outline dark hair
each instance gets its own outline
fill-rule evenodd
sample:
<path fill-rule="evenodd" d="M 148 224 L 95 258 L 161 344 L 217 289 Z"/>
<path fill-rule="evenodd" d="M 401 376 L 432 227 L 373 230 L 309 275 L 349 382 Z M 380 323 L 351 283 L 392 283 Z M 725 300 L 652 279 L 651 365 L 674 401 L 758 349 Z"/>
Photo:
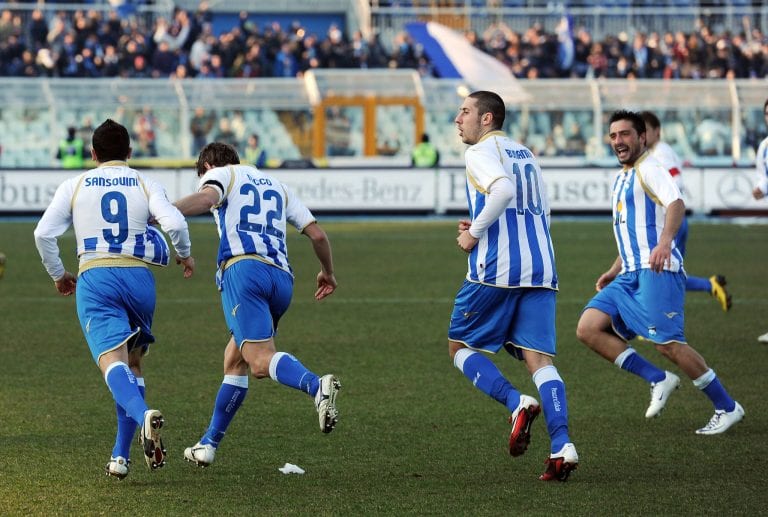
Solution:
<path fill-rule="evenodd" d="M 609 120 L 609 126 L 613 123 L 619 120 L 629 120 L 632 124 L 633 128 L 637 131 L 638 135 L 646 133 L 646 125 L 641 115 L 636 112 L 625 110 L 616 110 L 611 116 Z"/>
<path fill-rule="evenodd" d="M 649 126 L 654 129 L 657 129 L 661 127 L 661 123 L 659 119 L 653 112 L 649 111 L 643 111 L 639 113 L 646 125 L 646 129 Z"/>
<path fill-rule="evenodd" d="M 496 130 L 502 129 L 506 114 L 504 102 L 501 97 L 496 93 L 488 91 L 477 91 L 470 94 L 468 97 L 476 99 L 476 104 L 480 117 L 486 113 L 491 113 L 493 118 L 493 129 Z"/>
<path fill-rule="evenodd" d="M 766 100 L 763 107 L 763 111 L 765 111 L 765 110 L 768 106 L 768 99 L 766 99 Z"/>
<path fill-rule="evenodd" d="M 97 161 L 102 162 L 113 160 L 127 160 L 130 150 L 130 137 L 127 128 L 111 119 L 108 119 L 94 130 L 91 145 L 96 155 Z"/>
<path fill-rule="evenodd" d="M 240 163 L 239 155 L 233 146 L 220 142 L 214 142 L 206 145 L 200 152 L 196 165 L 197 175 L 201 176 L 206 173 L 205 162 L 214 167 L 218 167 L 228 165 L 236 165 Z"/>

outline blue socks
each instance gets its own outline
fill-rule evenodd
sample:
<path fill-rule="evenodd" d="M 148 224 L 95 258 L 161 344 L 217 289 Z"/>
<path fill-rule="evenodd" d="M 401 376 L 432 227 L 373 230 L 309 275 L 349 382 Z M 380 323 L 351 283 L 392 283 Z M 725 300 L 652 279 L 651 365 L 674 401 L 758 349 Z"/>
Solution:
<path fill-rule="evenodd" d="M 225 375 L 222 383 L 216 397 L 213 414 L 208 429 L 200 441 L 201 444 L 209 444 L 217 448 L 223 438 L 228 427 L 248 392 L 248 376 L 243 376 Z"/>
<path fill-rule="evenodd" d="M 694 386 L 703 391 L 706 396 L 711 400 L 716 410 L 722 410 L 728 412 L 732 411 L 735 407 L 735 402 L 730 396 L 722 385 L 718 377 L 712 369 L 708 369 L 703 375 L 693 381 Z"/>
<path fill-rule="evenodd" d="M 520 401 L 520 394 L 502 374 L 491 360 L 482 354 L 463 347 L 454 355 L 454 365 L 472 382 L 475 387 L 507 407 L 510 412 L 516 409 Z"/>
<path fill-rule="evenodd" d="M 641 356 L 632 348 L 628 348 L 618 356 L 613 362 L 622 369 L 641 377 L 649 383 L 654 383 L 662 381 L 666 376 L 665 372 L 654 365 Z"/>
<path fill-rule="evenodd" d="M 269 374 L 272 379 L 279 383 L 302 391 L 313 397 L 319 388 L 319 377 L 315 374 L 307 369 L 299 360 L 292 355 L 284 352 L 276 352 L 272 358 L 269 365 Z"/>
<path fill-rule="evenodd" d="M 532 377 L 538 389 L 549 435 L 551 440 L 551 453 L 558 453 L 565 444 L 571 441 L 568 430 L 568 412 L 565 386 L 555 366 L 549 365 L 541 368 L 534 373 Z"/>
<path fill-rule="evenodd" d="M 708 278 L 700 277 L 688 276 L 686 279 L 686 291 L 702 291 L 711 292 L 712 288 L 711 282 Z"/>
<path fill-rule="evenodd" d="M 104 376 L 105 381 L 111 392 L 115 401 L 125 412 L 130 418 L 140 426 L 143 422 L 144 414 L 148 409 L 138 385 L 136 378 L 128 366 L 121 361 L 117 361 L 108 366 Z"/>
<path fill-rule="evenodd" d="M 117 422 L 117 430 L 115 442 L 112 452 L 112 457 L 116 457 L 121 456 L 127 459 L 130 459 L 130 449 L 136 430 L 139 426 L 126 412 L 121 406 L 115 403 Z M 140 377 L 136 379 L 140 394 L 144 399 L 145 395 L 145 386 L 144 379 Z"/>

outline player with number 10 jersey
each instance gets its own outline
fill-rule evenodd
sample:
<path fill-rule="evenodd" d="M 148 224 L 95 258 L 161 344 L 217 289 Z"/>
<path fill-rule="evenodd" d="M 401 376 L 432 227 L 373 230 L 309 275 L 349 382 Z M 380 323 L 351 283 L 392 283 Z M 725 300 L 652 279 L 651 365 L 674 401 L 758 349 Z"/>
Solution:
<path fill-rule="evenodd" d="M 548 220 L 550 209 L 540 168 L 533 155 L 526 147 L 507 137 L 502 131 L 495 131 L 488 134 L 476 144 L 468 148 L 465 154 L 467 169 L 467 195 L 472 221 L 484 208 L 491 185 L 501 177 L 509 177 L 516 192 L 513 201 L 500 218 L 489 226 L 469 255 L 467 280 L 502 287 L 540 287 L 557 289 L 557 277 Z"/>

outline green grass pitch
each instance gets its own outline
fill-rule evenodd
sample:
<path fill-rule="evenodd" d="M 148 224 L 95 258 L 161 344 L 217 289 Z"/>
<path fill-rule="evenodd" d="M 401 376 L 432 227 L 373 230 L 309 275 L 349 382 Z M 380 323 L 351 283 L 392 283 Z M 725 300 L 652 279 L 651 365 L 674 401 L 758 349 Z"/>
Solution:
<path fill-rule="evenodd" d="M 568 389 L 571 431 L 582 463 L 566 484 L 539 482 L 549 445 L 543 418 L 535 422 L 531 446 L 524 456 L 512 459 L 505 450 L 508 429 L 506 409 L 479 392 L 453 367 L 447 355 L 446 334 L 453 297 L 465 274 L 466 258 L 455 246 L 455 223 L 439 221 L 362 222 L 320 220 L 332 239 L 340 288 L 323 303 L 312 298 L 317 267 L 307 240 L 293 231 L 289 245 L 296 276 L 293 305 L 279 326 L 278 349 L 293 353 L 318 374 L 333 372 L 342 380 L 339 427 L 329 435 L 320 434 L 312 402 L 306 395 L 266 380 L 251 379 L 250 391 L 211 467 L 201 470 L 183 461 L 183 448 L 195 443 L 206 427 L 221 378 L 222 352 L 228 337 L 213 280 L 217 239 L 213 223 L 204 219 L 190 223 L 198 274 L 185 282 L 177 266 L 155 271 L 159 293 L 154 328 L 158 340 L 144 362 L 148 404 L 165 412 L 168 466 L 150 473 L 135 446 L 130 476 L 122 483 L 104 476 L 103 469 L 111 451 L 115 423 L 112 398 L 91 359 L 77 322 L 74 299 L 58 297 L 33 248 L 33 222 L 0 223 L 0 249 L 9 257 L 0 288 L 0 515 L 402 515 L 752 515 L 765 512 L 766 408 L 768 349 L 755 338 L 768 330 L 767 226 L 692 223 L 686 267 L 694 275 L 725 274 L 734 296 L 733 310 L 726 315 L 706 293 L 687 296 L 687 336 L 746 410 L 746 420 L 721 437 L 696 436 L 693 430 L 705 424 L 713 412 L 707 399 L 686 380 L 659 419 L 645 421 L 649 387 L 588 350 L 575 339 L 575 324 L 597 278 L 616 257 L 609 219 L 582 223 L 555 219 L 552 227 L 561 287 L 558 297 L 558 366 Z M 523 365 L 503 353 L 495 361 L 522 392 L 538 395 Z M 70 232 L 59 240 L 68 269 L 75 268 L 73 237 Z M 654 363 L 681 373 L 645 344 L 635 344 Z M 305 475 L 284 475 L 277 470 L 287 461 L 306 469 Z"/>

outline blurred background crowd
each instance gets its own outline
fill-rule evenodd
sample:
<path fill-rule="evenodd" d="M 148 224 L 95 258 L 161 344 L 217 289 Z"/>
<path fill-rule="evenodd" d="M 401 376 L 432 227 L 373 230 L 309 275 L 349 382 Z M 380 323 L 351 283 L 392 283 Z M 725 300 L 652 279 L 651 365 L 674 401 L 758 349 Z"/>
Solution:
<path fill-rule="evenodd" d="M 334 24 L 321 33 L 309 30 L 297 21 L 286 27 L 277 22 L 258 26 L 244 10 L 234 22 L 215 31 L 212 23 L 215 13 L 206 1 L 193 10 L 176 8 L 171 17 L 143 18 L 132 15 L 131 3 L 106 13 L 100 10 L 53 11 L 4 9 L 0 14 L 0 75 L 19 77 L 61 77 L 204 78 L 297 77 L 312 68 L 414 68 L 427 77 L 436 74 L 428 58 L 405 31 L 397 33 L 393 41 L 381 41 L 377 31 L 365 38 L 359 29 L 349 34 Z M 550 32 L 537 23 L 520 33 L 502 22 L 490 24 L 484 31 L 465 30 L 464 36 L 476 47 L 498 58 L 519 78 L 605 77 L 612 78 L 762 78 L 768 74 L 768 37 L 745 18 L 742 30 L 717 32 L 701 21 L 687 31 L 620 32 L 596 38 L 586 28 L 562 25 Z"/>

